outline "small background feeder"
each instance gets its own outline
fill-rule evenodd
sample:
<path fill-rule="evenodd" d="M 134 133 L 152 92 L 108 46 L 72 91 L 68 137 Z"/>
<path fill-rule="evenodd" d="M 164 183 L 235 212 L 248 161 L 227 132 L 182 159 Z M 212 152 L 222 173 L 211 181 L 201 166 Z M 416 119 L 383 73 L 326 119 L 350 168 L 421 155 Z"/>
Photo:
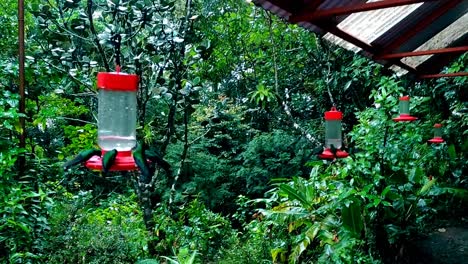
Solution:
<path fill-rule="evenodd" d="M 442 137 L 442 124 L 435 124 L 433 129 L 434 133 L 434 138 L 433 138 L 427 141 L 434 144 L 440 144 L 445 142 L 443 138 Z"/>
<path fill-rule="evenodd" d="M 325 112 L 325 150 L 318 156 L 323 159 L 328 159 L 343 158 L 348 157 L 348 153 L 340 149 L 342 146 L 342 127 L 341 123 L 343 116 L 342 112 L 338 111 L 333 106 L 330 111 Z"/>
<path fill-rule="evenodd" d="M 110 171 L 128 171 L 137 169 L 132 155 L 131 150 L 136 144 L 137 103 L 136 94 L 138 86 L 138 76 L 130 74 L 120 73 L 118 67 L 116 72 L 104 72 L 98 73 L 97 80 L 97 86 L 99 90 L 98 99 L 98 144 L 102 151 L 102 157 L 108 151 L 115 149 L 118 151 L 115 162 L 110 169 Z M 102 170 L 102 161 L 101 157 L 95 156 L 86 162 L 87 167 L 94 170 Z"/>
<path fill-rule="evenodd" d="M 409 121 L 409 122 L 417 120 L 418 118 L 415 117 L 410 115 L 409 105 L 410 101 L 410 97 L 408 96 L 404 96 L 399 98 L 399 111 L 400 115 L 397 117 L 392 119 L 396 122 L 402 122 Z"/>

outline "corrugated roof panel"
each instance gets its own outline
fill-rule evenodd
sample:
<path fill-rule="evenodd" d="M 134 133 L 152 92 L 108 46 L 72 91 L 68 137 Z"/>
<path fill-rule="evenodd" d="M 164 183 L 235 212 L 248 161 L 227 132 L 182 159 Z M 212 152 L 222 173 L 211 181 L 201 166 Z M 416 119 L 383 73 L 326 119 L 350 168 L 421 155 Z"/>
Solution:
<path fill-rule="evenodd" d="M 389 67 L 389 69 L 394 71 L 395 73 L 396 71 L 397 76 L 401 76 L 407 74 L 408 72 L 407 70 L 403 69 L 402 68 L 395 65 L 391 65 L 393 66 Z"/>
<path fill-rule="evenodd" d="M 312 31 L 321 35 L 324 33 L 322 29 L 319 28 L 313 24 L 309 22 L 299 22 L 298 25 L 302 27 Z"/>
<path fill-rule="evenodd" d="M 258 5 L 262 7 L 267 10 L 268 10 L 281 17 L 287 19 L 291 14 L 291 13 L 280 7 L 276 5 L 275 5 L 269 1 L 263 0 L 254 0 L 253 2 Z"/>
<path fill-rule="evenodd" d="M 318 23 L 333 32 L 334 25 L 338 23 L 337 28 L 351 36 L 348 40 L 354 43 L 352 37 L 370 45 L 367 52 L 329 33 L 325 34 L 324 38 L 346 48 L 356 52 L 360 51 L 363 55 L 371 57 L 380 51 L 391 52 L 407 52 L 415 50 L 434 49 L 428 41 L 455 21 L 468 13 L 468 0 L 441 0 L 439 1 L 432 1 L 416 4 L 357 13 L 335 17 Z M 287 21 L 291 15 L 298 15 L 306 11 L 306 5 L 316 0 L 249 0 L 278 15 Z M 446 65 L 459 54 L 450 53 L 431 56 L 429 60 L 422 56 L 415 58 L 412 63 L 410 59 L 401 60 L 412 65 L 418 65 L 417 70 L 421 73 L 436 71 Z M 430 40 L 440 44 L 439 48 L 447 47 L 447 45 L 460 46 L 468 45 L 467 20 L 463 19 L 460 23 L 459 29 L 450 31 L 444 36 L 439 37 L 445 41 Z M 378 0 L 323 0 L 317 9 L 324 10 L 347 6 L 354 6 L 369 2 L 378 2 Z M 298 25 L 320 34 L 325 32 L 310 22 L 302 22 Z M 379 61 L 386 65 L 391 65 L 393 61 Z M 405 71 L 391 67 L 401 74 Z M 450 41 L 458 37 L 454 44 Z M 315 10 L 308 10 L 311 14 Z M 344 38 L 347 34 L 342 34 Z M 427 46 L 423 45 L 428 42 Z"/>
<path fill-rule="evenodd" d="M 468 13 L 457 20 L 456 21 L 433 37 L 422 45 L 417 48 L 416 51 L 422 50 L 426 50 L 441 49 L 449 46 L 455 41 L 463 36 L 468 33 L 468 27 L 465 25 L 468 25 Z M 432 55 L 426 56 L 410 57 L 402 59 L 402 63 L 403 62 L 411 66 L 416 67 L 423 63 L 425 61 L 429 59 Z"/>
<path fill-rule="evenodd" d="M 431 25 L 420 31 L 398 48 L 393 52 L 404 52 L 411 51 L 422 45 L 432 37 L 447 27 L 462 16 L 468 12 L 468 1 L 465 0 L 460 2 L 459 4 L 449 10 L 443 15 L 431 22 Z M 378 46 L 385 47 L 391 43 L 401 35 L 411 30 L 420 22 L 430 17 L 432 13 L 436 12 L 442 8 L 444 4 L 447 4 L 447 1 L 436 1 L 432 2 L 426 3 L 412 13 L 411 15 L 404 19 L 376 40 L 373 44 Z"/>
<path fill-rule="evenodd" d="M 324 0 L 317 9 L 320 10 L 322 10 L 334 8 L 346 6 L 350 6 L 358 4 L 364 3 L 367 1 L 365 0 L 350 0 L 346 1 L 340 0 Z"/>
<path fill-rule="evenodd" d="M 430 15 L 433 11 L 441 7 L 443 1 L 433 1 L 431 2 L 427 2 L 422 5 L 417 9 L 412 12 L 410 16 L 407 16 L 403 19 L 398 22 L 398 23 L 388 30 L 373 42 L 372 45 L 380 47 L 384 47 L 399 36 L 408 29 L 413 27 L 420 21 Z"/>
<path fill-rule="evenodd" d="M 360 52 L 362 49 L 334 35 L 330 33 L 328 33 L 324 35 L 323 38 L 331 42 L 344 48 L 352 51 L 358 53 L 356 52 Z"/>
<path fill-rule="evenodd" d="M 362 40 L 367 43 L 371 43 L 372 42 L 383 34 L 388 30 L 406 17 L 423 4 L 419 4 L 415 4 L 404 6 L 388 8 L 378 10 L 356 13 L 351 15 L 342 22 L 338 24 L 338 28 Z M 375 0 L 367 2 L 376 2 Z"/>

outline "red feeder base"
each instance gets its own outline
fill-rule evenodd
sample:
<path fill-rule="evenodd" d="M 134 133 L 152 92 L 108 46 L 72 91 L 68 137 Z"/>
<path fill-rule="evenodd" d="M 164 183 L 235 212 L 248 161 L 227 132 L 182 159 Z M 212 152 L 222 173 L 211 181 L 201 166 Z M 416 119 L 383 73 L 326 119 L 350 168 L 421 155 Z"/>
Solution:
<path fill-rule="evenodd" d="M 349 156 L 349 155 L 346 151 L 338 150 L 336 153 L 336 158 L 345 158 Z"/>
<path fill-rule="evenodd" d="M 396 122 L 402 122 L 409 121 L 409 122 L 417 120 L 419 118 L 406 114 L 399 114 L 401 115 L 395 118 L 392 119 Z"/>
<path fill-rule="evenodd" d="M 110 169 L 110 171 L 128 171 L 137 170 L 137 167 L 134 161 L 131 151 L 120 151 L 122 152 L 118 152 L 115 162 Z M 98 156 L 93 156 L 91 159 L 86 162 L 85 166 L 91 170 L 102 171 L 102 158 Z M 102 150 L 102 156 L 104 155 L 106 151 Z"/>
<path fill-rule="evenodd" d="M 334 155 L 329 148 L 328 148 L 324 150 L 319 156 L 321 159 L 335 159 L 335 156 Z"/>
<path fill-rule="evenodd" d="M 328 159 L 332 160 L 336 158 L 345 158 L 349 156 L 350 155 L 346 152 L 341 150 L 337 150 L 336 155 L 336 157 L 333 153 L 329 148 L 326 148 L 319 156 L 319 158 L 324 159 Z"/>
<path fill-rule="evenodd" d="M 440 144 L 445 142 L 444 139 L 443 139 L 440 137 L 435 137 L 432 139 L 428 140 L 428 142 L 435 144 Z"/>

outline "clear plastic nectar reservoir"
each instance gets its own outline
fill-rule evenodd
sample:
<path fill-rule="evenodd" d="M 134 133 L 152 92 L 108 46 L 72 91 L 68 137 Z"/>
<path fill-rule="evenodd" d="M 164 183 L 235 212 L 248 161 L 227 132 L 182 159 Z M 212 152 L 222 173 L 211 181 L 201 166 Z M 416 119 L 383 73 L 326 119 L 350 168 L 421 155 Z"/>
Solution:
<path fill-rule="evenodd" d="M 136 144 L 137 102 L 136 95 L 138 84 L 138 76 L 122 73 L 113 72 L 115 73 L 98 73 L 98 87 L 99 91 L 98 98 L 98 144 L 103 151 L 115 149 L 118 151 L 130 151 Z"/>
<path fill-rule="evenodd" d="M 342 113 L 338 111 L 333 106 L 332 110 L 325 113 L 325 147 L 330 149 L 332 144 L 336 149 L 340 149 L 342 146 L 342 137 L 341 130 Z"/>
<path fill-rule="evenodd" d="M 400 115 L 408 115 L 410 114 L 409 105 L 409 100 L 410 100 L 409 96 L 404 96 L 399 99 L 399 109 Z"/>

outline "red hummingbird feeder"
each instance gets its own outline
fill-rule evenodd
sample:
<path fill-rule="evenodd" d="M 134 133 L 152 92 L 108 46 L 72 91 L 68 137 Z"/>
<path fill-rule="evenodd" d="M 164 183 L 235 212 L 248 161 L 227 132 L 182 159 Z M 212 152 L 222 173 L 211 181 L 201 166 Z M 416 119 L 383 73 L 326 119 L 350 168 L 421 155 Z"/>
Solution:
<path fill-rule="evenodd" d="M 348 153 L 342 150 L 340 150 L 342 146 L 342 124 L 343 112 L 337 111 L 336 107 L 332 107 L 330 111 L 325 112 L 324 119 L 325 117 L 325 150 L 318 156 L 323 159 L 328 159 L 343 158 L 348 157 Z"/>
<path fill-rule="evenodd" d="M 409 122 L 417 120 L 419 118 L 410 115 L 409 105 L 410 101 L 410 97 L 408 96 L 404 96 L 399 98 L 399 112 L 401 114 L 397 117 L 392 119 L 396 122 Z"/>
<path fill-rule="evenodd" d="M 433 129 L 434 133 L 434 137 L 432 139 L 428 140 L 429 143 L 438 144 L 444 143 L 445 142 L 443 138 L 442 137 L 442 124 L 436 123 L 438 124 L 435 124 Z"/>
<path fill-rule="evenodd" d="M 114 149 L 118 151 L 114 164 L 111 166 L 110 171 L 128 171 L 137 169 L 131 152 L 132 148 L 136 146 L 137 103 L 136 95 L 138 87 L 138 83 L 139 79 L 137 75 L 121 73 L 118 66 L 116 72 L 101 72 L 97 74 L 98 100 L 98 144 L 102 151 L 102 157 L 107 152 Z M 102 170 L 102 158 L 94 155 L 91 159 L 86 162 L 86 167 L 93 170 Z"/>

